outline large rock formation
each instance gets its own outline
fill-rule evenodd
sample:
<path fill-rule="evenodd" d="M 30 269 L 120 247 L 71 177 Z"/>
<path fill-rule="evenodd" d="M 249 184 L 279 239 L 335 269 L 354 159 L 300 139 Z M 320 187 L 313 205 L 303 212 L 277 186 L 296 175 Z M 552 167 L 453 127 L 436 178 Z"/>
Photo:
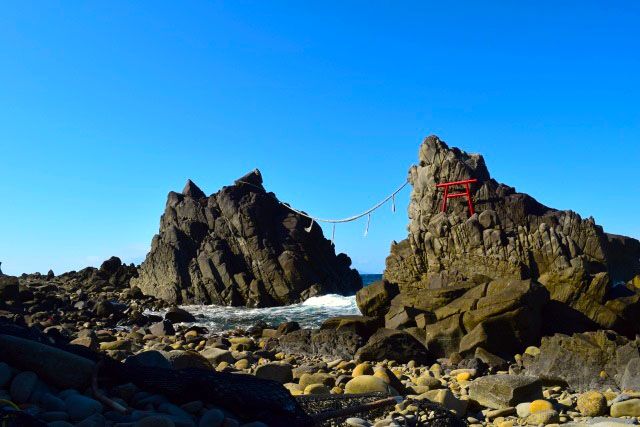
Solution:
<path fill-rule="evenodd" d="M 272 193 L 267 193 L 263 187 L 261 173 L 256 170 L 208 197 L 193 182 L 188 181 L 182 193 L 170 192 L 160 224 L 160 233 L 153 238 L 151 250 L 139 270 L 139 277 L 130 283 L 146 293 L 174 303 L 187 303 L 191 302 L 260 307 L 283 305 L 302 301 L 311 296 L 328 293 L 353 294 L 363 286 L 356 270 L 350 269 L 351 261 L 345 254 L 336 254 L 330 241 L 324 238 L 321 227 L 314 223 L 309 232 L 304 229 L 310 226 L 310 221 L 282 205 Z"/>
<path fill-rule="evenodd" d="M 383 310 L 387 327 L 425 329 L 426 345 L 438 356 L 453 351 L 471 354 L 477 346 L 504 355 L 540 339 L 541 334 L 582 331 L 601 328 L 612 329 L 631 336 L 640 330 L 640 294 L 632 279 L 640 270 L 640 242 L 631 238 L 607 234 L 591 218 L 583 219 L 576 212 L 550 209 L 531 197 L 492 179 L 481 155 L 466 153 L 456 148 L 450 148 L 436 136 L 429 136 L 419 149 L 419 164 L 410 168 L 409 179 L 413 187 L 409 208 L 409 238 L 392 245 L 384 274 L 386 284 L 358 293 L 359 306 L 364 315 L 379 316 Z M 476 211 L 470 218 L 465 198 L 451 199 L 447 212 L 441 212 L 443 192 L 435 184 L 477 178 L 470 191 Z"/>

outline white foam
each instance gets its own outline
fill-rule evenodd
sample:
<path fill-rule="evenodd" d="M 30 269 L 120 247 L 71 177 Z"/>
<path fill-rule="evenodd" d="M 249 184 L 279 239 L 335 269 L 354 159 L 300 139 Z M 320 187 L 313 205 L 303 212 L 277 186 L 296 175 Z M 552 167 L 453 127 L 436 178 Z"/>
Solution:
<path fill-rule="evenodd" d="M 312 297 L 308 299 L 301 304 L 304 306 L 330 307 L 334 307 L 338 308 L 340 307 L 349 308 L 356 307 L 355 296 L 345 296 L 334 294 L 329 294 L 325 295 Z"/>

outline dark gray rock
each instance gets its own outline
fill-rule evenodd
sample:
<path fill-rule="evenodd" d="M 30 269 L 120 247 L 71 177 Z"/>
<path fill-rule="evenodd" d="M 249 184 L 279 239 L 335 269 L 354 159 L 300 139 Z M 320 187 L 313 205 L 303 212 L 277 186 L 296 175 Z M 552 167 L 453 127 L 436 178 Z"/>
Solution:
<path fill-rule="evenodd" d="M 137 286 L 145 293 L 173 303 L 195 302 L 237 306 L 267 307 L 296 303 L 315 295 L 334 293 L 346 295 L 353 294 L 363 286 L 357 271 L 350 269 L 351 261 L 345 254 L 336 254 L 330 241 L 324 238 L 321 227 L 314 223 L 309 233 L 305 229 L 311 224 L 309 220 L 285 207 L 272 193 L 267 193 L 263 187 L 261 173 L 256 170 L 208 197 L 190 181 L 182 193 L 169 192 L 165 211 L 162 215 L 159 234 L 153 238 L 150 252 L 139 270 L 139 277 L 131 281 L 131 286 Z"/>
<path fill-rule="evenodd" d="M 178 307 L 172 307 L 165 313 L 165 319 L 173 323 L 192 322 L 196 322 L 195 316 L 185 310 Z"/>
<path fill-rule="evenodd" d="M 292 382 L 293 380 L 292 366 L 290 364 L 282 362 L 271 362 L 257 367 L 255 372 L 255 376 L 259 378 L 276 381 L 283 384 L 285 383 Z"/>
<path fill-rule="evenodd" d="M 9 391 L 11 397 L 13 401 L 19 404 L 27 402 L 35 389 L 38 379 L 37 375 L 34 372 L 26 371 L 18 374 L 13 378 Z"/>
<path fill-rule="evenodd" d="M 428 364 L 434 361 L 433 357 L 424 346 L 424 345 L 410 334 L 404 331 L 385 329 L 378 330 L 375 334 L 371 336 L 365 345 L 358 349 L 355 355 L 355 359 L 359 361 L 380 361 L 385 359 L 392 360 L 401 363 L 406 363 L 412 360 L 420 364 Z"/>
<path fill-rule="evenodd" d="M 166 336 L 175 334 L 175 330 L 172 323 L 168 320 L 163 320 L 163 321 L 155 323 L 149 327 L 150 333 L 156 336 Z"/>
<path fill-rule="evenodd" d="M 339 357 L 347 360 L 353 358 L 356 352 L 366 341 L 364 337 L 360 335 L 352 329 L 330 329 L 312 330 L 304 329 L 289 333 L 278 338 L 278 348 L 288 354 L 302 354 L 309 355 Z"/>
<path fill-rule="evenodd" d="M 20 296 L 19 283 L 19 278 L 12 276 L 6 276 L 0 275 L 0 303 L 3 303 L 5 301 L 14 301 L 19 300 Z"/>
<path fill-rule="evenodd" d="M 71 420 L 77 422 L 85 419 L 97 413 L 102 412 L 103 408 L 102 404 L 95 400 L 80 394 L 75 394 L 68 397 L 65 401 L 66 409 Z"/>
<path fill-rule="evenodd" d="M 510 407 L 515 407 L 518 403 L 527 402 L 542 398 L 542 383 L 538 378 L 530 376 L 499 374 L 482 377 L 475 380 L 469 385 L 469 397 L 482 405 L 490 408 L 499 409 Z"/>

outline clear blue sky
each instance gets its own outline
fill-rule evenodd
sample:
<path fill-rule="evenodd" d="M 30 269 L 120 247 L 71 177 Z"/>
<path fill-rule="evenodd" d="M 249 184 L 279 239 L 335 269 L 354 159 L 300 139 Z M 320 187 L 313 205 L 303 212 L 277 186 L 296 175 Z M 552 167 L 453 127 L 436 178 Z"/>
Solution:
<path fill-rule="evenodd" d="M 0 255 L 4 273 L 78 269 L 117 254 L 126 261 L 141 261 L 157 228 L 168 190 L 180 190 L 190 177 L 208 194 L 256 167 L 262 170 L 267 188 L 297 207 L 319 216 L 340 217 L 364 210 L 401 183 L 423 137 L 433 133 L 467 151 L 483 153 L 494 177 L 534 196 L 546 204 L 592 216 L 609 231 L 640 237 L 640 24 L 640 2 L 506 2 L 358 2 L 216 2 L 36 2 L 24 1 L 3 2 L 0 15 Z M 398 200 L 398 212 L 393 216 L 388 208 L 373 217 L 368 237 L 363 239 L 364 222 L 337 228 L 337 248 L 348 253 L 362 272 L 381 272 L 391 240 L 406 237 L 408 190 Z"/>

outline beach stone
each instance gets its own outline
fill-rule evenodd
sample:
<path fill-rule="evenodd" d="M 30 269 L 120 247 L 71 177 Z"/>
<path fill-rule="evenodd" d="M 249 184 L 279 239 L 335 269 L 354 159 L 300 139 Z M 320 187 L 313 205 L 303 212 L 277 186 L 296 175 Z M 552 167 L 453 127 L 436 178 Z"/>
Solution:
<path fill-rule="evenodd" d="M 432 402 L 437 403 L 452 411 L 462 418 L 466 414 L 468 402 L 467 400 L 461 400 L 455 397 L 453 393 L 448 389 L 440 389 L 438 390 L 432 390 L 424 393 L 417 397 L 420 399 L 426 399 Z"/>
<path fill-rule="evenodd" d="M 287 334 L 301 329 L 299 323 L 294 321 L 287 321 L 289 322 L 284 322 L 279 325 L 276 331 L 278 331 L 275 333 L 279 336 Z"/>
<path fill-rule="evenodd" d="M 356 377 L 362 375 L 373 375 L 374 371 L 372 365 L 368 362 L 363 362 L 355 366 L 352 372 L 352 377 Z"/>
<path fill-rule="evenodd" d="M 65 401 L 66 409 L 72 421 L 77 422 L 89 417 L 94 414 L 102 412 L 103 408 L 102 404 L 95 400 L 80 394 L 71 394 Z"/>
<path fill-rule="evenodd" d="M 362 375 L 352 379 L 345 385 L 345 394 L 359 394 L 375 392 L 381 392 L 390 394 L 390 387 L 382 380 L 372 375 Z"/>
<path fill-rule="evenodd" d="M 167 416 L 157 415 L 151 415 L 153 416 L 148 416 L 141 419 L 137 421 L 134 425 L 134 427 L 175 427 L 175 424 L 172 419 Z"/>
<path fill-rule="evenodd" d="M 69 415 L 64 411 L 51 411 L 47 412 L 44 412 L 39 415 L 39 418 L 46 422 L 61 421 L 68 421 L 69 419 Z"/>
<path fill-rule="evenodd" d="M 12 399 L 15 403 L 26 403 L 35 389 L 38 380 L 38 376 L 34 372 L 27 371 L 17 374 L 12 380 L 9 392 Z"/>
<path fill-rule="evenodd" d="M 74 425 L 66 421 L 58 420 L 60 421 L 54 421 L 47 423 L 47 427 L 74 427 Z"/>
<path fill-rule="evenodd" d="M 531 414 L 530 407 L 530 402 L 524 402 L 520 403 L 515 406 L 518 417 L 523 418 L 523 419 L 527 417 Z"/>
<path fill-rule="evenodd" d="M 625 416 L 636 417 L 640 417 L 640 399 L 634 398 L 635 399 L 624 400 L 626 401 L 617 402 L 612 404 L 610 409 L 610 413 L 612 417 L 620 417 Z"/>
<path fill-rule="evenodd" d="M 13 375 L 12 369 L 5 363 L 4 362 L 0 362 L 0 388 L 3 388 L 10 383 L 11 379 Z"/>
<path fill-rule="evenodd" d="M 94 362 L 87 359 L 51 346 L 29 340 L 7 335 L 0 335 L 0 357 L 12 366 L 33 371 L 46 383 L 62 389 L 70 388 L 85 389 L 90 383 Z"/>
<path fill-rule="evenodd" d="M 243 370 L 248 368 L 249 366 L 249 360 L 247 359 L 241 359 L 237 361 L 236 361 L 234 365 L 236 369 L 238 369 Z"/>
<path fill-rule="evenodd" d="M 393 360 L 400 363 L 406 363 L 412 360 L 424 365 L 433 361 L 433 357 L 429 353 L 424 345 L 406 331 L 381 328 L 370 337 L 366 344 L 358 349 L 355 355 L 356 361 L 372 361 Z"/>
<path fill-rule="evenodd" d="M 75 424 L 75 427 L 105 427 L 106 420 L 104 416 L 100 413 L 96 413 L 88 417 Z"/>
<path fill-rule="evenodd" d="M 481 347 L 477 347 L 474 354 L 475 358 L 479 359 L 490 367 L 496 369 L 505 369 L 508 365 L 507 361 L 501 357 L 489 352 Z"/>
<path fill-rule="evenodd" d="M 304 390 L 303 394 L 308 395 L 323 395 L 330 394 L 330 390 L 326 385 L 322 384 L 311 384 L 307 386 L 306 386 Z"/>
<path fill-rule="evenodd" d="M 271 380 L 279 382 L 283 384 L 293 381 L 292 365 L 282 362 L 272 362 L 257 367 L 255 374 L 255 376 L 259 378 Z"/>
<path fill-rule="evenodd" d="M 305 388 L 311 384 L 323 384 L 331 388 L 335 383 L 335 378 L 331 375 L 327 373 L 317 373 L 313 374 L 305 373 L 300 376 L 299 383 L 300 387 Z"/>
<path fill-rule="evenodd" d="M 433 389 L 442 388 L 443 386 L 439 379 L 436 378 L 425 374 L 415 380 L 417 381 L 415 382 L 417 386 L 428 387 L 429 389 Z"/>
<path fill-rule="evenodd" d="M 217 427 L 221 426 L 225 418 L 224 414 L 221 410 L 217 409 L 210 409 L 205 412 L 199 420 L 198 427 Z"/>
<path fill-rule="evenodd" d="M 345 420 L 345 422 L 348 426 L 355 427 L 369 427 L 371 424 L 367 421 L 361 418 L 354 417 L 350 417 Z"/>
<path fill-rule="evenodd" d="M 576 406 L 579 412 L 584 416 L 593 417 L 604 415 L 607 410 L 607 400 L 603 394 L 597 391 L 589 391 L 582 394 L 578 397 Z"/>
<path fill-rule="evenodd" d="M 107 350 L 118 350 L 131 351 L 131 341 L 127 340 L 114 340 L 116 341 L 102 342 L 100 344 L 100 350 L 106 351 Z"/>
<path fill-rule="evenodd" d="M 542 385 L 540 380 L 535 377 L 521 376 L 503 374 L 484 376 L 471 382 L 469 389 L 469 394 L 470 398 L 487 407 L 497 409 L 514 406 L 522 402 L 531 401 L 542 397 Z"/>
<path fill-rule="evenodd" d="M 178 307 L 171 307 L 165 314 L 164 318 L 169 321 L 173 323 L 196 322 L 195 316 L 187 311 Z"/>
<path fill-rule="evenodd" d="M 214 347 L 209 347 L 202 351 L 201 354 L 214 365 L 218 365 L 222 361 L 226 362 L 230 364 L 235 364 L 236 360 L 232 354 L 231 351 Z"/>
<path fill-rule="evenodd" d="M 164 354 L 159 351 L 153 350 L 148 351 L 144 351 L 134 355 L 129 356 L 126 358 L 124 363 L 127 365 L 145 367 L 152 368 L 169 369 L 173 369 L 171 364 L 164 355 Z"/>
<path fill-rule="evenodd" d="M 210 361 L 200 354 L 194 351 L 175 350 L 168 352 L 160 352 L 167 359 L 174 370 L 189 369 L 199 369 L 209 371 L 214 369 Z"/>
<path fill-rule="evenodd" d="M 42 406 L 44 410 L 52 412 L 63 411 L 67 408 L 64 401 L 56 396 L 50 393 L 44 393 L 40 399 L 38 403 Z"/>
<path fill-rule="evenodd" d="M 535 400 L 530 403 L 530 407 L 529 409 L 531 414 L 538 413 L 536 412 L 546 411 L 554 409 L 552 403 L 548 401 L 541 399 L 537 399 L 539 400 Z"/>
<path fill-rule="evenodd" d="M 155 336 L 161 337 L 166 336 L 173 335 L 175 334 L 175 330 L 172 323 L 167 320 L 163 320 L 163 321 L 152 324 L 149 328 L 150 333 Z"/>
<path fill-rule="evenodd" d="M 546 410 L 533 413 L 526 418 L 526 423 L 530 425 L 545 425 L 559 422 L 559 415 L 557 411 L 552 409 L 550 410 Z"/>

